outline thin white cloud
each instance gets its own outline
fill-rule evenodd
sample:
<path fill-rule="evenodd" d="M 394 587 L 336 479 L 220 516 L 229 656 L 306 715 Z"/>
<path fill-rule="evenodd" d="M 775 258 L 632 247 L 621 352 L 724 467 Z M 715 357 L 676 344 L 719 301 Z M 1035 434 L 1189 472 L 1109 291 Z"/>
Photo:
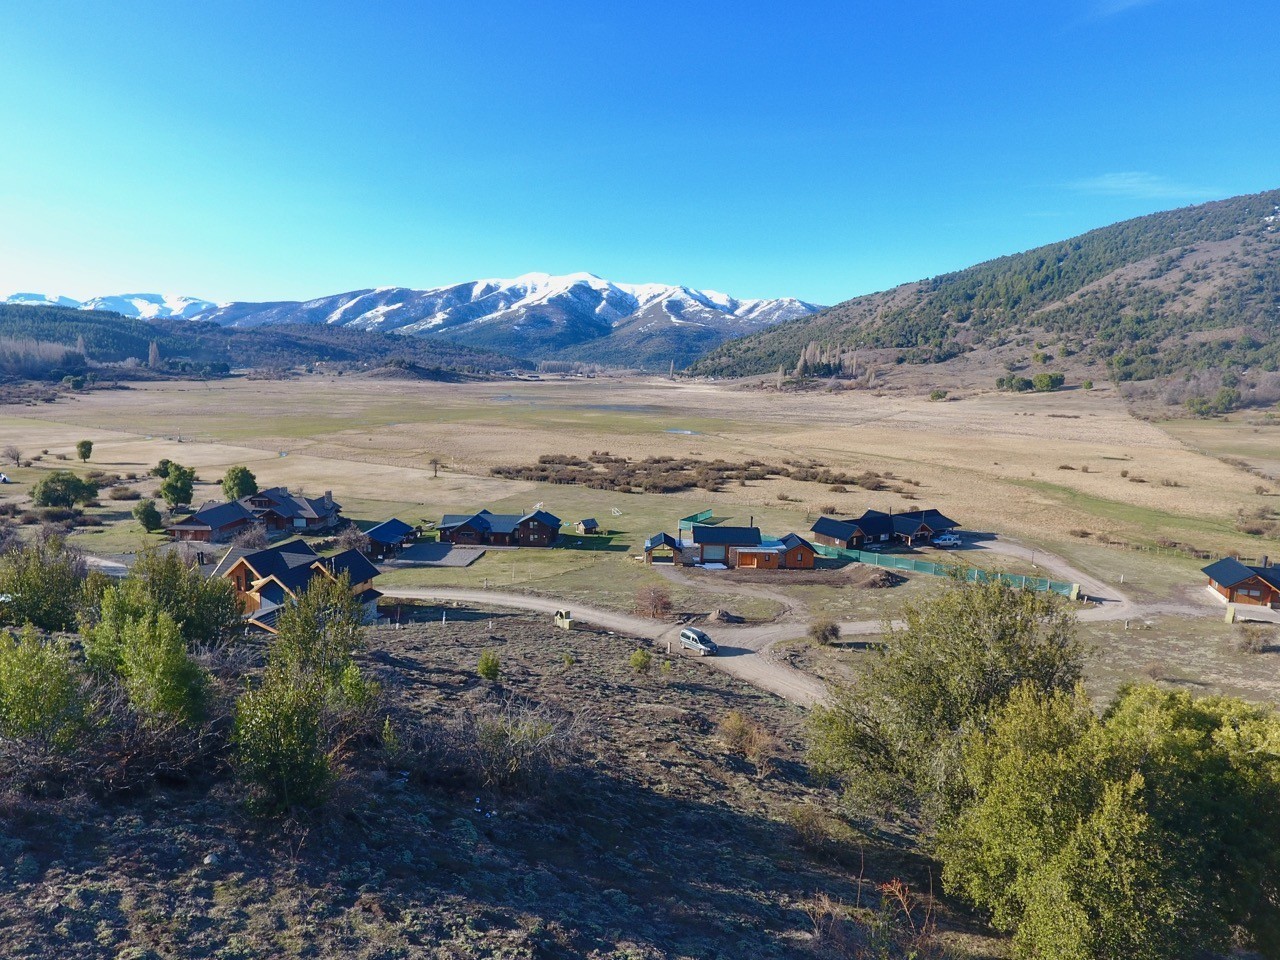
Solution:
<path fill-rule="evenodd" d="M 1192 185 L 1176 181 L 1164 176 L 1144 171 L 1123 171 L 1106 173 L 1073 181 L 1067 184 L 1069 188 L 1079 193 L 1135 199 L 1180 200 L 1198 200 L 1211 198 L 1220 194 L 1219 190 L 1209 187 Z"/>

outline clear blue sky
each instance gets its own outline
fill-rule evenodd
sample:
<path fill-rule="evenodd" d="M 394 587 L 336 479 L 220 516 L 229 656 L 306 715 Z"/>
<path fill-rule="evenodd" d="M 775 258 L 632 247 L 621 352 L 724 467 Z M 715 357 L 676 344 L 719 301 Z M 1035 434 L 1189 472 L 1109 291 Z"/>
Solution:
<path fill-rule="evenodd" d="M 1033 246 L 1141 213 L 1280 186 L 1280 9 L 1273 0 L 1053 0 L 1006 2 L 521 2 L 415 3 L 171 2 L 44 2 L 9 5 L 0 33 L 0 292 L 34 290 L 72 295 L 153 291 L 226 299 L 294 299 L 377 285 L 431 286 L 480 277 L 585 270 L 616 280 L 684 283 L 747 296 L 793 295 L 826 303 Z"/>

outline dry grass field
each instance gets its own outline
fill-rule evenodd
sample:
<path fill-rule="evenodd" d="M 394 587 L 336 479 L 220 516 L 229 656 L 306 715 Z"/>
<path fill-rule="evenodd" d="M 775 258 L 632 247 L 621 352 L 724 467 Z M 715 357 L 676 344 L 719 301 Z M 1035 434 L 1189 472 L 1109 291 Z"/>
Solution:
<path fill-rule="evenodd" d="M 263 485 L 286 484 L 314 495 L 331 489 L 353 519 L 368 524 L 395 515 L 411 522 L 436 520 L 442 513 L 478 509 L 525 511 L 539 503 L 568 521 L 594 515 L 612 535 L 600 538 L 568 538 L 568 550 L 491 552 L 469 568 L 397 570 L 385 576 L 388 586 L 492 586 L 529 591 L 613 609 L 629 609 L 638 588 L 658 582 L 658 575 L 635 559 L 645 538 L 706 505 L 737 523 L 753 520 L 769 533 L 804 532 L 818 513 L 938 507 L 970 529 L 992 531 L 1056 553 L 1101 582 L 1119 585 L 1138 603 L 1169 606 L 1170 616 L 1218 621 L 1205 599 L 1197 560 L 1104 545 L 1107 538 L 1148 546 L 1173 540 L 1217 553 L 1267 554 L 1269 541 L 1237 532 L 1236 517 L 1277 502 L 1256 472 L 1276 457 L 1268 419 L 1153 423 L 1133 418 L 1111 389 L 1028 395 L 977 393 L 946 402 L 863 391 L 788 393 L 716 383 L 608 378 L 455 384 L 316 376 L 290 381 L 164 382 L 83 394 L 51 404 L 0 409 L 0 442 L 41 458 L 33 467 L 10 472 L 19 483 L 0 490 L 0 498 L 22 498 L 42 469 L 80 465 L 55 459 L 84 437 L 95 441 L 92 469 L 142 474 L 163 456 L 196 466 L 203 482 L 196 499 L 217 496 L 216 479 L 230 464 L 248 464 Z M 589 455 L 597 450 L 634 458 L 665 455 L 786 465 L 811 464 L 855 474 L 870 470 L 894 477 L 898 490 L 834 492 L 822 484 L 780 478 L 668 495 L 620 493 L 491 477 L 494 465 L 533 463 L 541 453 Z M 890 590 L 851 590 L 824 584 L 776 585 L 787 604 L 706 583 L 669 585 L 678 611 L 695 614 L 722 607 L 756 622 L 817 611 L 848 619 L 877 619 L 938 588 L 938 582 L 919 577 Z M 146 539 L 128 516 L 129 503 L 103 502 L 104 527 L 76 534 L 81 546 L 98 553 L 130 552 Z M 1145 670 L 1156 657 L 1144 652 L 1114 659 L 1128 672 Z M 982 565 L 1031 573 L 1017 561 L 985 554 Z"/>

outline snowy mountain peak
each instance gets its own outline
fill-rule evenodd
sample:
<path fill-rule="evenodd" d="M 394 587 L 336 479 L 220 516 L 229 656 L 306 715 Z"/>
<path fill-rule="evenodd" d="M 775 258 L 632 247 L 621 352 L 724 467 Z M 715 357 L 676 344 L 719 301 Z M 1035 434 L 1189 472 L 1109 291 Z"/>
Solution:
<path fill-rule="evenodd" d="M 446 335 L 452 340 L 531 358 L 592 356 L 607 358 L 606 362 L 642 364 L 684 362 L 727 339 L 748 334 L 769 325 L 814 313 L 821 307 L 796 299 L 738 299 L 723 292 L 656 283 L 619 283 L 585 272 L 557 275 L 533 271 L 514 278 L 490 278 L 423 290 L 400 287 L 369 288 L 305 301 L 215 303 L 195 298 L 148 294 L 127 294 L 99 297 L 83 302 L 34 294 L 15 294 L 5 302 L 54 304 L 112 311 L 140 319 L 185 319 L 215 322 L 226 326 L 251 327 L 290 323 L 336 325 L 401 335 Z"/>

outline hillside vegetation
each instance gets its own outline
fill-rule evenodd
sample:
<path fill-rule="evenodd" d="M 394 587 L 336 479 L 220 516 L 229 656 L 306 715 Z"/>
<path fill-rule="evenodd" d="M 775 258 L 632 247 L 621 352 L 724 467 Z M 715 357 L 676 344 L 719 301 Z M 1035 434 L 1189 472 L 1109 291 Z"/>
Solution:
<path fill-rule="evenodd" d="M 742 377 L 794 369 L 805 351 L 846 357 L 857 348 L 892 348 L 899 363 L 938 363 L 980 347 L 995 347 L 1026 333 L 1057 337 L 1088 361 L 1104 366 L 1116 381 L 1145 380 L 1206 369 L 1275 371 L 1280 363 L 1280 339 L 1275 334 L 1280 315 L 1280 189 L 1136 218 L 1020 254 L 1007 256 L 952 273 L 850 300 L 809 317 L 787 322 L 720 347 L 692 366 L 692 374 Z"/>
<path fill-rule="evenodd" d="M 67 372 L 82 372 L 87 363 L 144 365 L 149 361 L 152 342 L 156 343 L 163 370 L 182 372 L 217 372 L 232 369 L 288 368 L 321 362 L 358 368 L 378 367 L 391 361 L 434 370 L 486 372 L 528 365 L 507 356 L 472 347 L 339 327 L 316 325 L 284 325 L 247 329 L 222 327 L 214 323 L 182 320 L 143 320 L 105 311 L 90 311 L 53 306 L 0 305 L 0 376 L 59 379 Z"/>

